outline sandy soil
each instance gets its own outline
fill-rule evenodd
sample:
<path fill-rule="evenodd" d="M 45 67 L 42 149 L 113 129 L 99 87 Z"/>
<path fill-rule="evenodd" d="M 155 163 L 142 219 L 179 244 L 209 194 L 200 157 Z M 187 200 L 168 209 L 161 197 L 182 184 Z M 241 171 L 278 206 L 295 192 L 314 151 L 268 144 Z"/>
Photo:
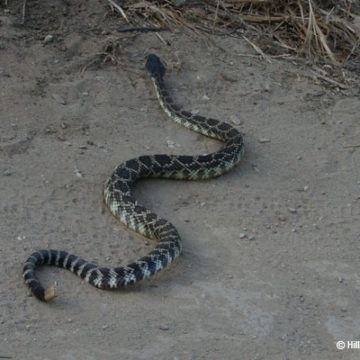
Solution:
<path fill-rule="evenodd" d="M 155 34 L 118 34 L 119 19 L 110 13 L 104 2 L 75 0 L 71 3 L 54 0 L 28 3 L 26 27 L 20 26 L 22 1 L 14 0 L 1 8 L 0 27 L 0 222 L 1 226 L 0 249 L 0 356 L 15 359 L 320 359 L 358 359 L 360 350 L 336 350 L 336 340 L 360 340 L 360 299 L 359 237 L 360 167 L 359 144 L 359 93 L 356 87 L 338 92 L 315 82 L 309 68 L 288 60 L 273 59 L 271 64 L 256 57 L 252 48 L 240 38 L 198 37 L 185 32 L 161 33 L 171 46 L 164 45 Z M 39 270 L 39 276 L 46 285 L 58 282 L 60 295 L 52 304 L 44 304 L 29 295 L 22 279 L 22 264 L 32 250 L 51 247 L 67 250 L 106 266 L 123 264 L 148 252 L 155 244 L 129 231 L 112 217 L 101 201 L 103 183 L 114 167 L 124 160 L 143 154 L 164 153 L 191 154 L 208 152 L 219 148 L 219 144 L 173 124 L 160 110 L 144 68 L 144 58 L 149 51 L 159 54 L 169 66 L 167 82 L 177 101 L 189 110 L 197 110 L 202 114 L 238 123 L 246 141 L 246 155 L 240 166 L 220 178 L 205 182 L 143 181 L 136 187 L 136 195 L 144 204 L 172 221 L 178 228 L 184 243 L 184 253 L 174 265 L 150 280 L 121 291 L 106 292 L 93 288 L 67 271 L 45 267 Z M 105 44 L 109 61 L 102 63 Z M 50 34 L 54 39 L 44 44 L 44 37 Z M 111 43 L 117 57 L 111 58 Z"/>

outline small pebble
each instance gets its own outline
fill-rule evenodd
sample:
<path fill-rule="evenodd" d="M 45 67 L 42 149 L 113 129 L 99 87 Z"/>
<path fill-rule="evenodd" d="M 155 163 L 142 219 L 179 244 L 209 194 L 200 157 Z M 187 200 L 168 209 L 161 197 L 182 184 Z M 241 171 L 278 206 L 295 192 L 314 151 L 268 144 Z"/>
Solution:
<path fill-rule="evenodd" d="M 164 331 L 169 330 L 169 326 L 165 324 L 160 324 L 159 327 L 159 329 Z"/>
<path fill-rule="evenodd" d="M 259 138 L 258 142 L 259 141 L 261 143 L 268 143 L 272 141 L 268 138 Z"/>
<path fill-rule="evenodd" d="M 270 86 L 268 82 L 266 81 L 264 85 L 264 90 L 265 92 L 269 92 L 270 90 Z"/>
<path fill-rule="evenodd" d="M 171 140 L 166 140 L 167 146 L 170 148 L 174 148 L 175 146 L 175 142 Z"/>
<path fill-rule="evenodd" d="M 45 44 L 48 43 L 52 42 L 54 38 L 53 35 L 49 34 L 45 36 L 44 41 Z"/>
<path fill-rule="evenodd" d="M 303 191 L 306 192 L 309 190 L 309 186 L 307 184 L 305 187 L 304 185 Z"/>
<path fill-rule="evenodd" d="M 251 241 L 254 241 L 256 239 L 255 236 L 253 236 L 249 237 L 250 242 Z"/>
<path fill-rule="evenodd" d="M 293 213 L 297 213 L 297 210 L 294 208 L 290 207 L 288 208 L 289 212 Z"/>
<path fill-rule="evenodd" d="M 201 208 L 202 207 L 206 205 L 206 201 L 204 201 L 200 203 Z"/>
<path fill-rule="evenodd" d="M 208 101 L 211 99 L 206 95 L 207 94 L 203 95 L 202 100 L 204 101 Z"/>
<path fill-rule="evenodd" d="M 65 105 L 66 103 L 66 101 L 58 94 L 54 93 L 53 95 L 52 93 L 52 98 L 58 103 L 62 105 Z"/>
<path fill-rule="evenodd" d="M 235 115 L 231 115 L 230 118 L 231 122 L 236 125 L 238 125 L 242 124 L 241 120 Z"/>
<path fill-rule="evenodd" d="M 83 94 L 81 95 L 85 96 L 89 96 L 89 92 L 86 91 L 81 93 Z"/>
<path fill-rule="evenodd" d="M 11 176 L 12 174 L 10 170 L 8 169 L 4 171 L 3 174 L 5 176 Z"/>
<path fill-rule="evenodd" d="M 80 170 L 79 169 L 75 169 L 75 173 L 77 177 L 81 178 L 83 176 Z"/>
<path fill-rule="evenodd" d="M 72 323 L 73 319 L 72 321 L 72 318 L 68 318 L 67 321 L 68 323 Z"/>
<path fill-rule="evenodd" d="M 240 233 L 239 236 L 240 239 L 244 239 L 246 236 L 246 234 L 242 233 Z"/>

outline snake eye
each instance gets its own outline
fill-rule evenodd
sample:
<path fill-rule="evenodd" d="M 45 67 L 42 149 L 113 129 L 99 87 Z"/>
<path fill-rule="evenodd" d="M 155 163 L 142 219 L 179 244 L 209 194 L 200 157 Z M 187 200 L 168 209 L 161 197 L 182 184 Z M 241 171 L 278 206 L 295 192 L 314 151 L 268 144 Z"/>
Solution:
<path fill-rule="evenodd" d="M 154 54 L 149 54 L 147 57 L 146 68 L 150 74 L 152 76 L 156 77 L 161 78 L 164 76 L 166 68 L 165 67 L 158 56 Z"/>

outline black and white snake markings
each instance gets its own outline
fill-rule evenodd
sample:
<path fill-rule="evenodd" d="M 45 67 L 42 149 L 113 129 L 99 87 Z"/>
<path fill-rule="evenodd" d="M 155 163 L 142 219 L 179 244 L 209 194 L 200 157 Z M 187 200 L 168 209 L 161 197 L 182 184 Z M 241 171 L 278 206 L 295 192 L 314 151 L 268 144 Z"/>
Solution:
<path fill-rule="evenodd" d="M 205 155 L 187 156 L 162 154 L 158 155 L 145 155 L 127 161 L 119 165 L 105 183 L 104 192 L 104 200 L 112 214 L 128 227 L 133 230 L 148 238 L 159 240 L 158 245 L 150 253 L 129 265 L 112 268 L 100 267 L 88 262 L 77 256 L 61 250 L 40 250 L 35 252 L 29 257 L 24 265 L 23 274 L 25 282 L 35 296 L 42 301 L 50 301 L 57 296 L 57 287 L 44 288 L 36 277 L 35 270 L 40 264 L 53 265 L 70 270 L 92 285 L 102 289 L 114 289 L 131 284 L 148 277 L 156 273 L 172 263 L 180 255 L 182 248 L 181 239 L 175 227 L 168 221 L 142 206 L 133 196 L 131 190 L 135 182 L 142 178 L 162 178 L 192 180 L 202 180 L 220 176 L 235 166 L 241 159 L 244 152 L 244 144 L 242 136 L 237 129 L 226 123 L 221 121 L 193 114 L 183 110 L 173 102 L 164 83 L 165 67 L 157 55 L 151 54 L 147 56 L 146 68 L 152 81 L 161 107 L 172 120 L 194 131 L 204 135 L 224 142 L 225 146 L 219 151 Z"/>

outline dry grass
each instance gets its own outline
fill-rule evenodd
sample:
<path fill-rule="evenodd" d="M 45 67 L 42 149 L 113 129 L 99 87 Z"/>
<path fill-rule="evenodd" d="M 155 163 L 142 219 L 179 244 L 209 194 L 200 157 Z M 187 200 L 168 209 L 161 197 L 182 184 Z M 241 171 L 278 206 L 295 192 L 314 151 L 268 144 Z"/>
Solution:
<path fill-rule="evenodd" d="M 359 62 L 360 56 L 360 2 L 356 0 L 231 0 L 224 1 L 220 0 L 179 1 L 173 0 L 144 1 L 128 0 L 121 3 L 122 16 L 134 26 L 154 26 L 170 29 L 184 27 L 196 32 L 204 31 L 232 36 L 241 36 L 245 33 L 264 54 L 279 55 L 286 53 L 293 53 L 300 54 L 315 61 L 328 62 L 338 65 L 343 65 L 349 62 Z"/>

